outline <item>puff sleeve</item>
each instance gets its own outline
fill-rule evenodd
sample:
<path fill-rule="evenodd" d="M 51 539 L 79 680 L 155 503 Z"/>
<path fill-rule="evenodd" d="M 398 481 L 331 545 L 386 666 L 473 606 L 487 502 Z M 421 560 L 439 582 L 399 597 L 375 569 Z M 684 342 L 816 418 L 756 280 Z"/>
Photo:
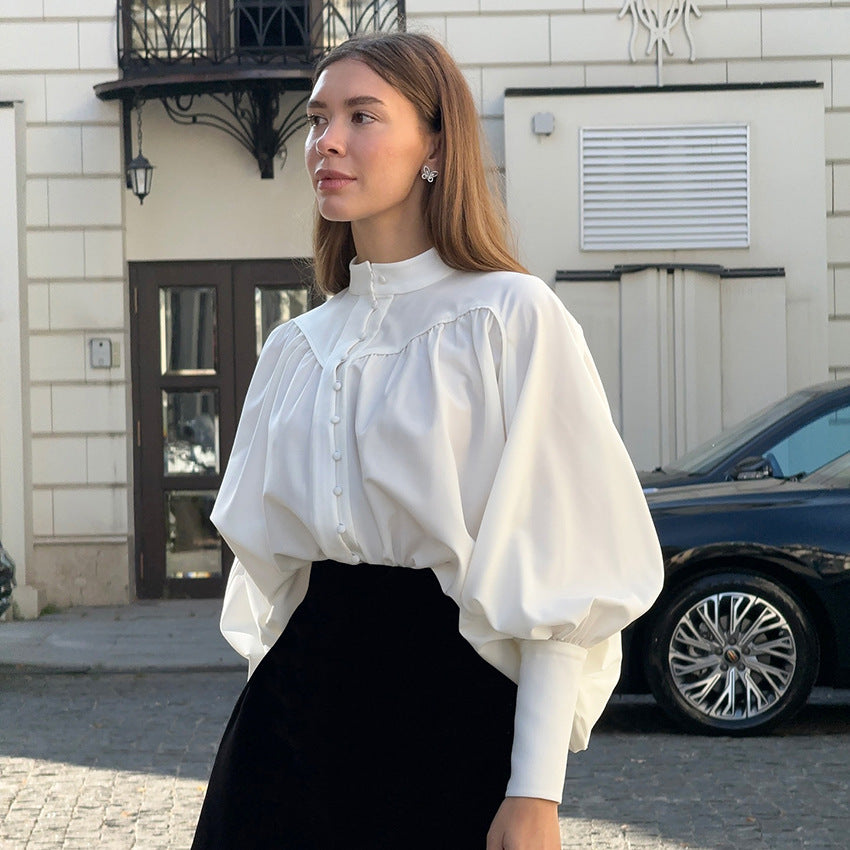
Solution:
<path fill-rule="evenodd" d="M 507 795 L 561 800 L 568 749 L 582 749 L 619 676 L 619 631 L 648 609 L 661 589 L 663 569 L 657 538 L 637 476 L 611 417 L 604 390 L 578 324 L 548 287 L 534 278 L 508 306 L 503 317 L 500 377 L 506 441 L 460 593 L 460 630 L 481 655 L 503 669 L 519 670 L 512 769 Z"/>

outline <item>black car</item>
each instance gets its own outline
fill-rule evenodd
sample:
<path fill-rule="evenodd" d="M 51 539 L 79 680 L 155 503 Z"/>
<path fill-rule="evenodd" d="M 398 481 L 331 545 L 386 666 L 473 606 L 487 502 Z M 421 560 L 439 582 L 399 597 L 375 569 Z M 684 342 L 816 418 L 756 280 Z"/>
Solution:
<path fill-rule="evenodd" d="M 766 479 L 664 489 L 647 496 L 662 548 L 666 568 L 665 588 L 656 603 L 626 634 L 623 690 L 651 690 L 660 705 L 684 727 L 697 732 L 739 735 L 762 732 L 787 719 L 802 706 L 814 685 L 850 687 L 850 452 L 808 476 L 795 479 Z"/>
<path fill-rule="evenodd" d="M 11 606 L 11 599 L 13 588 L 15 585 L 15 567 L 14 563 L 0 541 L 0 616 Z"/>
<path fill-rule="evenodd" d="M 771 477 L 790 477 L 803 473 L 807 474 L 842 454 L 850 450 L 850 379 L 815 385 L 789 395 L 668 464 L 652 471 L 638 473 L 646 492 L 669 487 L 733 480 L 743 480 Z"/>

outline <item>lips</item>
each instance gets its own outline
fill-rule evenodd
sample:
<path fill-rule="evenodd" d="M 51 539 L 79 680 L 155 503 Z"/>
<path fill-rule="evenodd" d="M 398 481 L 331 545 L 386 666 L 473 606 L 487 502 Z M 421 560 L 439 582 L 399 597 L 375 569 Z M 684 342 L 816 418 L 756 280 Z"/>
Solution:
<path fill-rule="evenodd" d="M 353 182 L 356 178 L 341 172 L 330 170 L 320 169 L 315 173 L 317 190 L 322 191 L 331 191 L 343 188 Z"/>

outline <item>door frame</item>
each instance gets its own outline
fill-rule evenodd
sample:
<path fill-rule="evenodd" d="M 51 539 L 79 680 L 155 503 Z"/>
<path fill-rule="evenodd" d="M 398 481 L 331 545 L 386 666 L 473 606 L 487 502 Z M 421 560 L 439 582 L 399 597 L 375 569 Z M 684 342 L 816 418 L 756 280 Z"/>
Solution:
<path fill-rule="evenodd" d="M 231 450 L 240 411 L 256 362 L 256 320 L 253 306 L 255 289 L 264 287 L 297 289 L 308 287 L 310 308 L 320 301 L 312 284 L 311 260 L 300 259 L 269 259 L 261 260 L 212 260 L 138 261 L 129 263 L 131 314 L 130 350 L 132 391 L 134 527 L 135 531 L 134 570 L 137 598 L 221 597 L 232 562 L 232 553 L 222 540 L 220 575 L 207 578 L 167 578 L 165 567 L 166 526 L 160 504 L 168 489 L 217 491 Z M 143 446 L 143 439 L 162 432 L 162 405 L 152 403 L 151 381 L 177 391 L 184 387 L 197 389 L 198 377 L 176 375 L 164 377 L 160 373 L 159 288 L 212 286 L 216 288 L 217 350 L 217 373 L 203 376 L 202 385 L 219 391 L 219 474 L 185 477 L 166 476 L 162 462 L 164 444 Z"/>

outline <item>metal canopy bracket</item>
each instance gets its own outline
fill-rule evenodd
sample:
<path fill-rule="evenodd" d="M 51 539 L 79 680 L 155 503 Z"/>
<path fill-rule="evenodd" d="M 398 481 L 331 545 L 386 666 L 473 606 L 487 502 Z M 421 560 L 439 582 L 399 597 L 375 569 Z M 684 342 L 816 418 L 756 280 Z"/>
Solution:
<path fill-rule="evenodd" d="M 118 0 L 118 56 L 123 78 L 95 86 L 96 95 L 103 100 L 121 99 L 125 170 L 132 157 L 131 110 L 150 100 L 160 99 L 169 117 L 178 124 L 199 124 L 219 129 L 234 139 L 256 159 L 262 178 L 274 178 L 274 157 L 286 151 L 286 142 L 307 123 L 303 111 L 316 62 L 337 44 L 358 32 L 403 29 L 404 0 L 192 0 Z M 287 93 L 300 93 L 294 105 L 284 113 L 280 104 Z"/>

